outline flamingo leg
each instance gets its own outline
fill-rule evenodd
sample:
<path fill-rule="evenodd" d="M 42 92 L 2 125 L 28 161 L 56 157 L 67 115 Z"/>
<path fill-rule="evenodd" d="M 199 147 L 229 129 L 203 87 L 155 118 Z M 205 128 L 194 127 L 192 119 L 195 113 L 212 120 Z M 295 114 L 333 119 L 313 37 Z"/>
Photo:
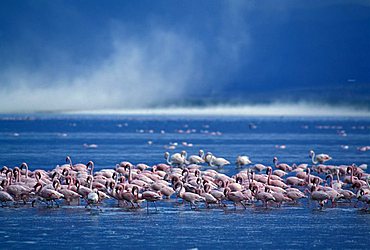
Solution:
<path fill-rule="evenodd" d="M 153 203 L 154 203 L 156 210 L 157 211 L 158 211 L 155 200 Z"/>
<path fill-rule="evenodd" d="M 191 210 L 192 208 L 193 210 L 192 204 L 193 203 L 189 202 Z"/>
<path fill-rule="evenodd" d="M 359 201 L 357 201 L 354 206 L 354 208 L 357 208 L 359 203 Z"/>
<path fill-rule="evenodd" d="M 245 210 L 246 208 L 246 206 L 241 202 L 240 202 L 244 208 Z"/>

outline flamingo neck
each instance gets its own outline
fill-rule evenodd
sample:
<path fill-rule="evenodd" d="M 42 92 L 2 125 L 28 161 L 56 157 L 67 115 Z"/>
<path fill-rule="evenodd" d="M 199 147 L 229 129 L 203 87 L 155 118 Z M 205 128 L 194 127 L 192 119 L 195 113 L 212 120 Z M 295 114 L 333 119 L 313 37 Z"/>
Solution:
<path fill-rule="evenodd" d="M 185 174 L 183 179 L 185 183 L 188 182 L 189 174 L 189 172 L 186 168 L 186 172 L 184 168 L 184 174 Z"/>
<path fill-rule="evenodd" d="M 9 175 L 8 179 L 9 177 L 8 185 L 9 187 L 12 183 L 12 173 L 8 174 Z"/>
<path fill-rule="evenodd" d="M 166 161 L 169 165 L 173 165 L 172 164 L 169 159 L 170 159 L 170 154 L 168 154 L 166 160 Z"/>
<path fill-rule="evenodd" d="M 67 157 L 67 161 L 69 164 L 71 168 L 72 170 L 73 168 L 73 166 L 72 161 L 70 157 Z"/>
<path fill-rule="evenodd" d="M 199 155 L 204 161 L 204 152 L 202 150 L 200 153 L 199 151 Z"/>
<path fill-rule="evenodd" d="M 131 183 L 132 179 L 132 168 L 130 165 L 129 170 L 128 183 Z"/>
<path fill-rule="evenodd" d="M 317 160 L 316 162 L 315 153 L 314 151 L 312 154 L 312 158 L 311 159 L 313 164 L 317 164 L 318 162 Z"/>
<path fill-rule="evenodd" d="M 93 176 L 94 167 L 94 163 L 91 163 L 90 175 L 91 174 Z"/>
<path fill-rule="evenodd" d="M 268 168 L 268 175 L 267 184 L 270 185 L 270 180 L 272 172 L 272 169 L 270 168 Z"/>
<path fill-rule="evenodd" d="M 340 183 L 339 171 L 336 172 L 337 182 Z"/>
<path fill-rule="evenodd" d="M 214 167 L 215 165 L 213 163 L 213 155 L 210 155 L 210 157 L 209 166 Z"/>
<path fill-rule="evenodd" d="M 180 181 L 179 185 L 180 189 L 179 187 L 178 195 L 181 199 L 183 196 L 184 190 L 183 185 Z"/>

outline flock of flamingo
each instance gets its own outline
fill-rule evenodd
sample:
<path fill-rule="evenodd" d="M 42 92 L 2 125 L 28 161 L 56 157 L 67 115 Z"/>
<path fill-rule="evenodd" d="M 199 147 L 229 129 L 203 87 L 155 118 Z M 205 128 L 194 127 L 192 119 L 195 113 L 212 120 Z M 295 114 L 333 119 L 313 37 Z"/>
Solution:
<path fill-rule="evenodd" d="M 338 166 L 323 164 L 332 158 L 326 154 L 316 154 L 311 150 L 309 154 L 313 164 L 297 164 L 289 165 L 278 161 L 277 157 L 273 157 L 273 166 L 266 166 L 262 164 L 252 164 L 248 156 L 238 156 L 235 163 L 238 173 L 231 177 L 221 173 L 220 169 L 231 163 L 227 160 L 199 150 L 199 155 L 192 155 L 188 157 L 185 151 L 171 155 L 167 151 L 164 155 L 166 163 L 157 164 L 151 167 L 142 163 L 135 165 L 126 161 L 120 163 L 111 169 L 104 169 L 94 172 L 94 163 L 90 160 L 86 165 L 81 163 L 73 164 L 71 159 L 68 155 L 65 164 L 48 171 L 40 169 L 30 171 L 27 164 L 23 163 L 18 167 L 10 168 L 5 166 L 1 169 L 0 178 L 0 200 L 2 206 L 39 206 L 44 204 L 48 207 L 67 206 L 73 204 L 98 209 L 108 199 L 117 200 L 118 206 L 136 209 L 141 209 L 141 203 L 145 202 L 149 213 L 149 203 L 153 203 L 157 211 L 156 202 L 165 199 L 181 199 L 184 203 L 189 203 L 191 209 L 198 209 L 201 203 L 207 208 L 217 207 L 224 208 L 233 203 L 235 210 L 238 206 L 245 209 L 249 207 L 277 207 L 302 203 L 300 199 L 317 202 L 320 209 L 339 206 L 337 204 L 345 204 L 367 210 L 370 203 L 370 175 L 365 171 L 368 165 L 364 164 L 357 166 L 355 164 Z"/>

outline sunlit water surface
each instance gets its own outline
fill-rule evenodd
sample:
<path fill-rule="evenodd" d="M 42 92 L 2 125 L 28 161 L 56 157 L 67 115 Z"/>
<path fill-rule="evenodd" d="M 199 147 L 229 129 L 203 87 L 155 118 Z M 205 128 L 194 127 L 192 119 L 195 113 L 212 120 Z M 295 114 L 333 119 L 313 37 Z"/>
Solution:
<path fill-rule="evenodd" d="M 247 154 L 253 162 L 271 165 L 273 156 L 278 156 L 281 162 L 291 163 L 309 163 L 308 153 L 309 149 L 330 154 L 333 158 L 331 164 L 369 163 L 370 151 L 363 152 L 357 149 L 370 144 L 370 119 L 360 118 L 311 118 L 213 117 L 114 116 L 45 116 L 41 115 L 23 116 L 2 115 L 0 119 L 0 164 L 12 167 L 26 161 L 32 170 L 38 168 L 51 169 L 57 164 L 63 164 L 67 154 L 76 162 L 95 161 L 96 169 L 113 167 L 122 160 L 152 165 L 164 161 L 163 154 L 171 144 L 177 143 L 176 151 L 187 150 L 188 154 L 196 154 L 200 148 L 233 161 L 238 154 Z M 82 206 L 62 206 L 58 208 L 34 207 L 10 207 L 0 208 L 0 249 L 17 248 L 116 248 L 185 249 L 275 248 L 293 249 L 304 248 L 339 248 L 368 249 L 370 242 L 370 212 L 361 211 L 350 204 L 340 204 L 338 208 L 327 208 L 322 211 L 305 201 L 297 205 L 284 205 L 280 208 L 249 207 L 245 210 L 239 207 L 235 211 L 231 203 L 227 209 L 217 208 L 206 209 L 202 204 L 197 210 L 190 210 L 189 206 L 181 204 L 175 199 L 158 203 L 158 212 L 152 206 L 148 214 L 145 208 L 136 210 L 117 207 L 113 201 L 105 202 L 101 211 L 86 209 Z M 236 174 L 235 165 L 225 167 L 222 171 L 229 175 Z M 97 144 L 97 148 L 89 148 L 83 145 Z"/>

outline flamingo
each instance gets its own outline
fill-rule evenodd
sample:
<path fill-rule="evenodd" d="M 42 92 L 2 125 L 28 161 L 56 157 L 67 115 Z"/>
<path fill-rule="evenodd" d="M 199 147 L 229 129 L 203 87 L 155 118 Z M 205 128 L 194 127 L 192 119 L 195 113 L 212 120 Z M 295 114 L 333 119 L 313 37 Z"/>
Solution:
<path fill-rule="evenodd" d="M 128 203 L 130 203 L 132 208 L 135 208 L 134 202 L 138 200 L 138 190 L 139 190 L 137 186 L 133 186 L 132 190 L 121 193 L 121 198 Z"/>
<path fill-rule="evenodd" d="M 23 200 L 24 203 L 26 203 L 26 200 L 30 194 L 31 190 L 31 189 L 22 185 L 15 184 L 11 185 L 11 175 L 9 175 L 9 180 L 5 179 L 2 181 L 1 186 L 3 189 L 3 191 L 5 191 L 12 196 L 15 201 Z M 7 173 L 13 172 L 10 170 L 7 171 L 11 171 Z"/>
<path fill-rule="evenodd" d="M 190 192 L 185 192 L 182 182 L 178 182 L 175 186 L 175 190 L 178 190 L 178 197 L 182 198 L 185 202 L 186 201 L 190 203 L 191 210 L 193 205 L 196 209 L 196 202 L 205 202 L 205 198 L 197 194 Z"/>
<path fill-rule="evenodd" d="M 252 163 L 248 156 L 241 156 L 239 155 L 236 160 L 236 164 L 237 168 L 240 168 L 242 166 L 248 165 Z"/>
<path fill-rule="evenodd" d="M 204 152 L 203 150 L 199 150 L 199 154 L 197 155 L 193 155 L 189 156 L 187 161 L 191 164 L 201 164 L 205 163 L 204 156 Z"/>
<path fill-rule="evenodd" d="M 99 201 L 98 189 L 97 191 L 97 189 L 93 189 L 92 192 L 90 192 L 87 196 L 86 200 L 87 204 L 85 207 L 85 208 L 90 207 L 92 208 L 94 205 L 99 209 L 98 205 Z M 101 209 L 100 210 L 101 212 Z"/>
<path fill-rule="evenodd" d="M 171 156 L 169 152 L 165 152 L 164 157 L 169 165 L 173 166 L 173 165 L 181 167 L 187 162 L 186 159 L 186 151 L 182 151 L 181 153 L 176 153 Z"/>
<path fill-rule="evenodd" d="M 12 196 L 8 193 L 4 191 L 0 191 L 0 201 L 2 205 L 3 208 L 5 202 L 5 204 L 8 202 L 14 202 L 14 200 Z"/>
<path fill-rule="evenodd" d="M 226 198 L 234 203 L 234 207 L 236 210 L 236 207 L 237 203 L 241 204 L 244 208 L 245 210 L 246 208 L 246 207 L 243 203 L 244 200 L 246 199 L 243 193 L 239 191 L 231 191 L 228 187 L 224 189 L 224 194 Z"/>
<path fill-rule="evenodd" d="M 265 192 L 271 193 L 274 198 L 276 203 L 277 203 L 277 207 L 281 207 L 282 203 L 285 202 L 290 201 L 291 199 L 287 197 L 287 196 L 280 192 L 271 192 L 270 188 L 266 187 L 265 190 Z"/>
<path fill-rule="evenodd" d="M 161 200 L 162 198 L 162 194 L 161 196 L 160 192 L 146 191 L 145 190 L 142 194 L 142 199 L 146 200 L 147 204 L 147 212 L 149 212 L 149 202 L 150 202 L 154 203 L 156 210 L 158 210 L 155 202 Z"/>
<path fill-rule="evenodd" d="M 56 200 L 58 200 L 65 197 L 64 196 L 64 195 L 60 193 L 55 190 L 47 188 L 43 188 L 43 186 L 41 183 L 37 183 L 34 188 L 36 196 L 37 195 L 39 199 L 39 200 L 43 201 L 49 205 L 48 202 L 51 202 L 51 207 L 52 207 L 54 202 L 59 206 L 56 202 Z M 35 199 L 32 203 L 32 207 L 33 206 L 36 201 Z"/>
<path fill-rule="evenodd" d="M 317 201 L 318 201 L 321 210 L 323 207 L 325 202 L 330 198 L 328 194 L 326 192 L 322 191 L 317 191 L 317 186 L 312 186 L 311 191 L 311 199 Z"/>
<path fill-rule="evenodd" d="M 301 191 L 297 190 L 289 190 L 291 191 L 287 191 L 287 197 L 294 201 L 294 203 L 297 203 L 299 199 L 303 198 L 307 198 L 306 197 Z"/>
<path fill-rule="evenodd" d="M 283 182 L 279 180 L 277 180 L 271 179 L 272 175 L 272 168 L 270 167 L 268 167 L 266 171 L 266 174 L 268 174 L 267 183 L 269 185 L 275 186 L 286 189 L 287 187 L 288 189 L 288 185 Z"/>
<path fill-rule="evenodd" d="M 220 168 L 226 165 L 229 165 L 230 163 L 229 161 L 223 158 L 214 157 L 212 154 L 213 153 L 207 153 L 205 157 L 206 160 L 211 167 L 216 166 Z"/>
<path fill-rule="evenodd" d="M 278 158 L 276 157 L 273 158 L 273 163 L 276 169 L 279 169 L 285 171 L 283 172 L 287 172 L 288 170 L 288 172 L 292 171 L 292 167 L 285 163 L 278 163 Z"/>
<path fill-rule="evenodd" d="M 256 171 L 260 172 L 266 169 L 268 167 L 262 164 L 255 164 L 252 169 L 256 170 Z"/>
<path fill-rule="evenodd" d="M 298 177 L 292 176 L 290 178 L 289 176 L 286 180 L 286 184 L 293 186 L 303 186 L 305 184 L 304 180 L 299 179 Z"/>
<path fill-rule="evenodd" d="M 55 187 L 54 185 L 55 190 L 64 195 L 64 199 L 65 199 L 67 204 L 70 205 L 71 202 L 76 200 L 77 198 L 78 200 L 83 197 L 82 196 L 76 192 L 70 190 L 72 183 L 72 179 L 69 175 L 69 178 L 66 179 L 67 183 L 67 188 L 61 188 L 61 185 L 59 181 L 56 181 Z"/>
<path fill-rule="evenodd" d="M 164 195 L 166 199 L 169 199 L 175 192 L 171 187 L 165 186 L 161 186 L 163 187 L 159 190 L 160 192 L 160 193 Z"/>
<path fill-rule="evenodd" d="M 368 207 L 370 203 L 370 190 L 367 190 L 367 193 L 364 189 L 360 189 L 357 194 L 357 198 L 359 202 L 360 201 L 364 203 L 366 203 L 366 208 L 364 209 L 368 209 Z"/>
<path fill-rule="evenodd" d="M 325 154 L 321 154 L 315 155 L 315 152 L 312 150 L 310 150 L 309 154 L 309 158 L 310 157 L 313 164 L 317 164 L 318 163 L 323 164 L 323 163 L 332 159 L 329 155 Z"/>
<path fill-rule="evenodd" d="M 264 191 L 259 191 L 258 187 L 255 185 L 254 184 L 251 188 L 251 190 L 254 195 L 257 201 L 260 200 L 261 200 L 266 208 L 267 208 L 268 202 L 271 201 L 276 201 L 276 200 L 272 194 Z"/>
<path fill-rule="evenodd" d="M 211 185 L 207 183 L 204 186 L 204 190 L 202 191 L 205 191 L 200 194 L 200 195 L 204 197 L 205 199 L 205 203 L 207 208 L 209 208 L 209 204 L 218 204 L 219 202 L 219 200 L 211 194 L 209 193 L 211 189 Z"/>

